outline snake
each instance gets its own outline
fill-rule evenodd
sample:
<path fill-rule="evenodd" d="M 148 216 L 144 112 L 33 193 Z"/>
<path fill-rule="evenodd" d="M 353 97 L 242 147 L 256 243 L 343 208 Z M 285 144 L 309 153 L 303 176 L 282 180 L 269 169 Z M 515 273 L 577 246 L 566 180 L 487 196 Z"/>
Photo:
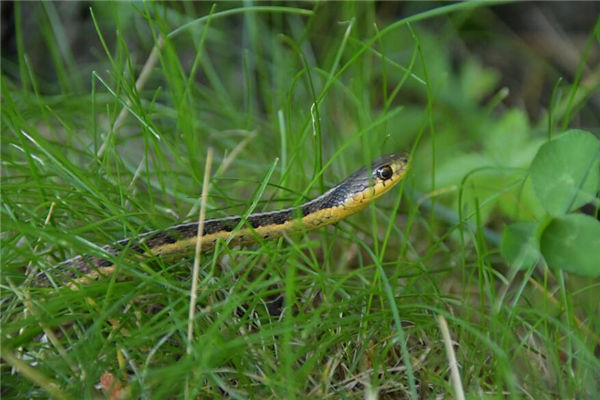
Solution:
<path fill-rule="evenodd" d="M 37 273 L 34 279 L 36 286 L 47 286 L 60 276 L 61 281 L 68 282 L 70 286 L 95 280 L 113 273 L 120 257 L 125 250 L 140 256 L 162 256 L 189 252 L 200 239 L 202 251 L 211 251 L 219 240 L 227 241 L 230 245 L 245 244 L 270 239 L 297 232 L 309 231 L 335 223 L 363 209 L 402 180 L 408 170 L 409 156 L 405 153 L 392 153 L 380 157 L 372 161 L 370 165 L 360 168 L 340 183 L 319 196 L 298 206 L 274 211 L 253 213 L 246 217 L 234 216 L 205 220 L 201 236 L 198 231 L 199 222 L 192 222 L 175 225 L 165 229 L 150 231 L 100 247 L 102 255 L 78 255 Z"/>

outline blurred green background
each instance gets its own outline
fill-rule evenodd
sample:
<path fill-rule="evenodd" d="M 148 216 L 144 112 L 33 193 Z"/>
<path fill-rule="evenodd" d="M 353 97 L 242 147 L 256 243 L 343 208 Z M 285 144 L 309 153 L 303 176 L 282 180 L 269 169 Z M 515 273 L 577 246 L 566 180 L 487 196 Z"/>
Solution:
<path fill-rule="evenodd" d="M 532 235 L 552 223 L 529 178 L 529 167 L 543 143 L 572 128 L 600 136 L 600 2 L 459 3 L 431 2 L 2 2 L 2 343 L 2 397 L 11 398 L 182 398 L 441 398 L 459 396 L 450 376 L 436 316 L 448 318 L 466 398 L 596 398 L 600 393 L 598 281 L 550 267 L 537 252 L 522 269 L 500 254 L 502 231 L 513 222 L 537 224 L 517 231 Z M 203 258 L 201 291 L 192 353 L 185 351 L 191 257 L 151 268 L 135 259 L 123 262 L 132 280 L 96 282 L 84 291 L 29 289 L 25 278 L 35 267 L 43 270 L 72 255 L 91 253 L 99 245 L 196 218 L 208 146 L 215 150 L 208 217 L 243 214 L 256 199 L 258 211 L 287 207 L 316 196 L 371 159 L 393 151 L 412 153 L 412 168 L 401 188 L 377 201 L 372 208 L 333 227 L 308 235 L 244 248 L 226 249 Z M 598 196 L 571 212 L 598 218 Z M 267 304 L 275 298 L 288 307 L 275 316 Z"/>

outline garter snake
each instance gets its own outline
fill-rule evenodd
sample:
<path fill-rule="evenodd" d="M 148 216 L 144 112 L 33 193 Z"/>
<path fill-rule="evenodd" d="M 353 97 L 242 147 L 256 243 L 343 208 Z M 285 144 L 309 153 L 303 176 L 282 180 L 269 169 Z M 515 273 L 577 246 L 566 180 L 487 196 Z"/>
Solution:
<path fill-rule="evenodd" d="M 343 181 L 320 196 L 299 206 L 270 212 L 251 213 L 243 222 L 241 216 L 234 216 L 205 220 L 202 237 L 202 250 L 211 250 L 218 240 L 230 240 L 230 244 L 241 244 L 255 242 L 258 238 L 269 239 L 281 236 L 286 233 L 313 230 L 336 222 L 363 209 L 374 200 L 389 190 L 404 177 L 408 164 L 408 155 L 404 153 L 393 153 L 381 157 L 372 162 L 370 166 L 359 169 Z M 193 222 L 176 225 L 166 229 L 147 232 L 132 238 L 126 238 L 101 248 L 106 257 L 87 255 L 79 255 L 58 264 L 46 271 L 39 272 L 33 282 L 42 285 L 53 278 L 56 272 L 75 282 L 84 282 L 111 274 L 115 268 L 114 260 L 124 250 L 143 255 L 163 255 L 180 253 L 194 247 L 197 240 L 198 222 Z"/>

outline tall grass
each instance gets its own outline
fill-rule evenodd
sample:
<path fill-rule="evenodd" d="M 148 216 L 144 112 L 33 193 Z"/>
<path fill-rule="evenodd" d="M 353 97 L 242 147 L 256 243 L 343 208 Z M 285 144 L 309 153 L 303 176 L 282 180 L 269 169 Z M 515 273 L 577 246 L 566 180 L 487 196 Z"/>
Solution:
<path fill-rule="evenodd" d="M 584 317 L 587 329 L 598 332 L 596 282 L 572 283 L 539 265 L 539 272 L 513 274 L 499 258 L 494 233 L 504 208 L 493 201 L 516 183 L 502 180 L 489 198 L 476 191 L 466 193 L 464 214 L 455 209 L 461 178 L 456 172 L 473 167 L 463 158 L 456 168 L 447 162 L 464 153 L 464 141 L 478 146 L 487 139 L 480 132 L 506 124 L 522 127 L 522 114 L 507 121 L 495 97 L 485 105 L 485 93 L 465 99 L 458 94 L 469 76 L 453 73 L 444 44 L 456 38 L 453 22 L 476 12 L 489 16 L 479 3 L 463 3 L 416 11 L 408 19 L 381 19 L 374 4 L 354 2 L 334 4 L 322 3 L 260 7 L 201 3 L 95 3 L 88 11 L 94 61 L 79 61 L 75 50 L 60 43 L 68 23 L 53 3 L 35 6 L 14 4 L 17 22 L 28 12 L 37 12 L 46 49 L 49 74 L 30 62 L 26 40 L 30 33 L 17 24 L 17 55 L 14 62 L 2 59 L 2 391 L 7 398 L 91 398 L 102 392 L 112 399 L 119 393 L 134 398 L 430 398 L 454 396 L 446 352 L 438 322 L 440 316 L 447 320 L 467 398 L 591 398 L 598 395 L 599 360 L 594 355 L 594 340 L 574 319 Z M 242 247 L 220 246 L 201 257 L 192 342 L 187 340 L 192 257 L 139 259 L 126 252 L 118 260 L 118 273 L 74 291 L 58 282 L 51 288 L 32 288 L 31 277 L 76 254 L 102 255 L 101 245 L 198 217 L 207 147 L 215 152 L 207 202 L 208 218 L 293 206 L 321 193 L 373 158 L 400 149 L 413 153 L 414 169 L 402 184 L 365 211 L 330 228 Z M 480 80 L 467 87 L 494 87 L 495 76 L 478 65 Z M 445 31 L 435 36 L 426 28 L 429 21 L 444 21 Z M 533 145 L 543 138 L 527 125 L 527 141 Z"/>

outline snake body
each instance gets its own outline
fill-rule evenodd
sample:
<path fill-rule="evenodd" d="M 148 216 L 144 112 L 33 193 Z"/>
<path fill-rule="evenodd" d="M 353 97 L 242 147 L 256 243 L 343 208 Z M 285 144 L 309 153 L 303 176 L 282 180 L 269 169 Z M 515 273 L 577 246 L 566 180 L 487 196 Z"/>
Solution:
<path fill-rule="evenodd" d="M 299 206 L 275 211 L 250 214 L 245 220 L 240 216 L 235 216 L 205 220 L 201 238 L 203 251 L 213 249 L 218 240 L 229 240 L 231 244 L 241 244 L 254 242 L 258 240 L 275 238 L 287 233 L 312 230 L 338 221 L 363 209 L 375 199 L 390 189 L 403 178 L 408 166 L 408 155 L 401 153 L 394 153 L 377 158 L 370 166 L 359 169 L 339 184 L 318 197 Z M 80 255 L 64 261 L 38 274 L 35 280 L 40 285 L 59 278 L 64 281 L 81 282 L 93 280 L 110 274 L 115 270 L 115 261 L 124 250 L 142 255 L 164 255 L 182 253 L 194 247 L 198 238 L 198 221 L 176 225 L 166 229 L 147 232 L 132 238 L 123 239 L 112 244 L 100 247 L 105 256 Z"/>

